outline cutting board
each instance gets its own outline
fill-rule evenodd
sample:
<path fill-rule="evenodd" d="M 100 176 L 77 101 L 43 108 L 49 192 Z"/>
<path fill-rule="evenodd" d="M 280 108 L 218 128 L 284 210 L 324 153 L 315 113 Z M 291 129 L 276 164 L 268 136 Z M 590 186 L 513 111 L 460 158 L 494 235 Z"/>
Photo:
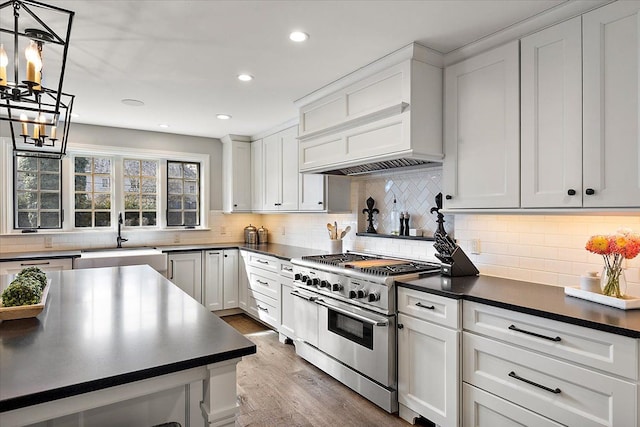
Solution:
<path fill-rule="evenodd" d="M 388 259 L 378 259 L 374 260 L 370 260 L 354 261 L 345 263 L 345 267 L 350 268 L 356 268 L 360 269 L 365 268 L 382 266 L 386 266 L 402 264 L 409 264 L 409 262 L 407 261 Z"/>

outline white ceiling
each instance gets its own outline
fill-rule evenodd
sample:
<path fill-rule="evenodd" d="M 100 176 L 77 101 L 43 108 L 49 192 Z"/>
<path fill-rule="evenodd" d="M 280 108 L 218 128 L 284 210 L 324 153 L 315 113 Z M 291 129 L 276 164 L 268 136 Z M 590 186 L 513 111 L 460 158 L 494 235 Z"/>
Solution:
<path fill-rule="evenodd" d="M 219 138 L 227 134 L 254 135 L 297 116 L 294 101 L 350 72 L 414 41 L 443 53 L 447 53 L 565 2 L 565 0 L 369 1 L 142 1 L 69 0 L 48 2 L 75 11 L 64 90 L 77 96 L 74 111 L 80 115 L 74 122 Z M 292 43 L 287 36 L 294 28 L 310 33 L 310 40 L 303 44 Z M 131 107 L 120 103 L 125 98 L 139 99 L 146 104 L 142 107 Z M 252 82 L 242 83 L 235 77 L 243 71 L 256 77 Z M 218 112 L 233 115 L 232 120 L 222 121 L 214 118 Z M 161 123 L 170 125 L 169 129 L 158 128 Z"/>

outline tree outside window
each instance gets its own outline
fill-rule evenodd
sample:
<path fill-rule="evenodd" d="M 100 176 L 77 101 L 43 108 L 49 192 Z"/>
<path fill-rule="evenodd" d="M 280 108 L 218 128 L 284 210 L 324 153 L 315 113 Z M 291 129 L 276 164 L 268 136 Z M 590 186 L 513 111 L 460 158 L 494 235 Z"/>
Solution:
<path fill-rule="evenodd" d="M 200 225 L 200 164 L 192 162 L 168 161 L 167 164 L 167 226 L 196 226 Z"/>
<path fill-rule="evenodd" d="M 111 179 L 112 163 L 111 159 L 107 158 L 77 156 L 74 160 L 74 199 L 75 221 L 74 223 L 76 228 L 103 227 L 111 227 L 111 212 L 112 192 Z"/>

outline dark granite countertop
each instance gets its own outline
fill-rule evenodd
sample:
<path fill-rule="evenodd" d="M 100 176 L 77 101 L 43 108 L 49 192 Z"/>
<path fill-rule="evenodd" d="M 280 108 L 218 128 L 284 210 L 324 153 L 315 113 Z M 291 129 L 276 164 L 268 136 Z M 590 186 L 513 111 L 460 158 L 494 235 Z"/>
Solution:
<path fill-rule="evenodd" d="M 273 256 L 287 260 L 307 255 L 315 255 L 328 253 L 323 250 L 305 248 L 274 243 L 257 244 L 247 244 L 240 242 L 231 242 L 229 243 L 212 243 L 187 245 L 151 246 L 166 252 L 184 252 L 204 250 L 241 249 Z M 81 256 L 81 250 L 68 250 L 64 251 L 36 252 L 24 252 L 0 253 L 0 262 L 9 261 L 15 261 L 34 260 L 46 258 L 73 258 Z"/>
<path fill-rule="evenodd" d="M 565 295 L 563 287 L 526 282 L 488 276 L 454 277 L 446 277 L 438 275 L 433 275 L 406 282 L 397 282 L 398 286 L 436 294 L 447 297 L 472 301 L 573 324 L 635 338 L 640 338 L 640 310 L 623 310 Z"/>
<path fill-rule="evenodd" d="M 45 309 L 36 318 L 0 321 L 0 412 L 23 407 L 222 361 L 255 353 L 257 346 L 147 265 L 74 270 L 48 273 L 52 281 Z M 5 285 L 10 276 L 0 276 Z"/>

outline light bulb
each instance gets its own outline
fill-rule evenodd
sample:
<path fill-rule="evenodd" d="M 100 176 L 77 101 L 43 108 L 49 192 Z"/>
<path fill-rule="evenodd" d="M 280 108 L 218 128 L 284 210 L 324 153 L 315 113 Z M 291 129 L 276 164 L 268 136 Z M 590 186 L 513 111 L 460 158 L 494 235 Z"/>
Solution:
<path fill-rule="evenodd" d="M 28 135 L 28 130 L 27 117 L 24 113 L 20 115 L 21 127 L 21 132 L 22 130 L 21 136 L 24 136 Z"/>
<path fill-rule="evenodd" d="M 8 64 L 8 57 L 6 52 L 3 46 L 3 44 L 0 44 L 0 86 L 2 87 L 6 87 L 7 83 L 7 72 L 6 68 Z"/>
<path fill-rule="evenodd" d="M 40 55 L 37 44 L 31 39 L 30 44 L 25 51 L 25 56 L 27 60 L 26 73 L 26 81 L 38 85 L 40 84 L 41 78 L 42 61 Z"/>

